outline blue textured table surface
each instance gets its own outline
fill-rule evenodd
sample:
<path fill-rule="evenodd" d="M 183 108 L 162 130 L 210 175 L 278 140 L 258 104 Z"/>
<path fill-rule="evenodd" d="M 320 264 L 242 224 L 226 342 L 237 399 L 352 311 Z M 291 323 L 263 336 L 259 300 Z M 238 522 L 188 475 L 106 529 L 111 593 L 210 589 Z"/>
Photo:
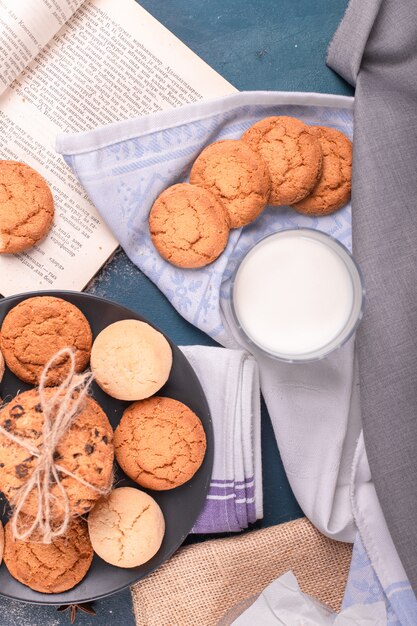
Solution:
<path fill-rule="evenodd" d="M 209 64 L 240 90 L 265 90 L 310 91 L 352 95 L 352 89 L 325 66 L 326 48 L 346 8 L 347 0 L 160 0 L 141 0 L 140 4 L 172 31 Z M 181 318 L 152 283 L 120 252 L 101 272 L 89 291 L 111 299 L 137 311 L 153 321 L 178 344 L 198 344 L 213 345 L 213 341 Z M 291 520 L 302 515 L 289 486 L 282 466 L 271 426 L 264 407 L 262 423 L 263 467 L 265 517 L 259 526 L 267 526 Z M 57 626 L 69 623 L 68 614 L 57 613 L 54 607 L 32 606 L 0 598 L 0 626 Z M 132 611 L 130 592 L 127 590 L 95 604 L 96 618 L 78 612 L 77 624 L 96 626 L 133 626 L 135 622 Z"/>

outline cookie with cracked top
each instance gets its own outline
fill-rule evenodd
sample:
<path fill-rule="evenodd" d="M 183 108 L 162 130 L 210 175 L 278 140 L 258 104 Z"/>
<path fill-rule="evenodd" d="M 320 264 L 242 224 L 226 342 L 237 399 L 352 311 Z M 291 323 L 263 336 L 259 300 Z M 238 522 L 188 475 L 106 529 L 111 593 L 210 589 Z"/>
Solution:
<path fill-rule="evenodd" d="M 37 384 L 44 367 L 51 357 L 62 348 L 73 348 L 75 352 L 76 371 L 79 372 L 85 369 L 89 361 L 92 342 L 92 334 L 88 321 L 80 310 L 72 304 L 60 298 L 48 296 L 37 296 L 24 300 L 10 310 L 2 323 L 0 338 L 0 346 L 7 365 L 16 376 L 27 383 Z M 68 371 L 68 360 L 63 357 L 50 372 L 46 383 L 51 386 L 58 385 L 65 377 Z"/>
<path fill-rule="evenodd" d="M 320 126 L 310 127 L 310 132 L 317 136 L 321 144 L 323 155 L 323 165 L 322 174 L 317 184 L 306 198 L 295 204 L 293 208 L 306 215 L 319 216 L 329 215 L 346 204 L 349 200 L 351 191 L 352 157 L 352 142 L 341 132 L 332 128 Z"/>
<path fill-rule="evenodd" d="M 190 173 L 190 183 L 199 185 L 211 191 L 222 203 L 229 215 L 231 228 L 238 228 L 248 224 L 256 219 L 263 210 L 269 199 L 271 184 L 269 174 L 266 166 L 260 155 L 246 143 L 240 140 L 224 140 L 213 143 L 206 147 L 195 161 Z"/>
<path fill-rule="evenodd" d="M 258 152 L 267 165 L 271 181 L 271 191 L 269 203 L 273 205 L 289 205 L 297 203 L 307 196 L 312 190 L 321 176 L 322 166 L 322 150 L 318 137 L 310 131 L 309 127 L 298 119 L 286 116 L 272 116 L 264 119 L 254 124 L 243 134 L 242 139 Z"/>
<path fill-rule="evenodd" d="M 208 190 L 200 186 L 186 183 L 181 183 L 169 187 L 159 195 L 152 207 L 149 216 L 149 226 L 151 238 L 155 247 L 161 256 L 172 264 L 182 268 L 197 268 L 205 266 L 216 260 L 226 247 L 229 234 L 230 223 L 227 211 L 217 197 Z"/>
<path fill-rule="evenodd" d="M 116 430 L 114 439 L 116 459 L 123 470 L 130 478 L 143 487 L 155 490 L 168 490 L 179 486 L 190 480 L 202 464 L 206 450 L 206 438 L 204 429 L 198 416 L 186 405 L 172 398 L 154 397 L 134 403 L 126 409 Z"/>
<path fill-rule="evenodd" d="M 146 493 L 131 487 L 124 487 L 113 490 L 106 498 L 101 498 L 90 513 L 88 519 L 88 528 L 94 551 L 105 561 L 115 566 L 125 568 L 136 567 L 148 561 L 158 552 L 164 536 L 165 528 L 165 523 L 162 511 L 154 499 Z"/>
<path fill-rule="evenodd" d="M 50 544 L 39 543 L 40 539 L 35 533 L 28 541 L 16 540 L 13 536 L 10 521 L 5 527 L 5 542 L 4 561 L 11 575 L 20 582 L 34 590 L 43 593 L 60 593 L 72 588 L 84 578 L 91 564 L 93 557 L 93 551 L 89 536 L 86 522 L 80 518 L 71 522 L 67 532 L 63 535 L 54 539 Z"/>
<path fill-rule="evenodd" d="M 54 214 L 54 202 L 51 190 L 43 177 L 35 170 L 24 163 L 10 160 L 0 160 L 0 253 L 15 253 L 28 249 L 43 239 L 52 225 Z"/>
<path fill-rule="evenodd" d="M 70 427 L 59 442 L 54 453 L 54 459 L 56 464 L 92 485 L 94 489 L 82 484 L 75 478 L 66 474 L 57 467 L 61 484 L 64 488 L 69 501 L 71 515 L 80 515 L 89 511 L 100 496 L 99 490 L 104 491 L 111 486 L 114 455 L 113 430 L 106 415 L 96 401 L 88 397 L 80 408 Z M 34 389 L 20 394 L 0 410 L 0 426 L 38 450 L 42 447 L 44 417 L 38 391 Z M 38 457 L 0 433 L 0 489 L 11 503 L 20 489 L 28 480 L 36 467 Z M 64 511 L 64 498 L 57 484 L 52 482 L 49 489 L 54 498 L 52 505 L 52 516 L 57 520 L 62 518 Z M 37 492 L 32 490 L 22 510 L 28 515 L 35 516 L 38 508 Z M 45 392 L 47 402 L 57 390 L 48 387 Z"/>

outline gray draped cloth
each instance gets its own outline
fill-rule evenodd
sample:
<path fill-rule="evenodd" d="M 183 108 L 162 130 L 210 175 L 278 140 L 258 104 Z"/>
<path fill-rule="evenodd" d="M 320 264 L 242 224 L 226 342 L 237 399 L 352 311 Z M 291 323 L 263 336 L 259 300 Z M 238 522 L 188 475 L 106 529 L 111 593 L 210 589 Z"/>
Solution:
<path fill-rule="evenodd" d="M 417 593 L 417 4 L 416 0 L 352 0 L 329 48 L 328 64 L 356 88 L 354 114 L 354 150 L 352 192 L 353 232 L 354 251 L 364 274 L 367 296 L 366 314 L 357 336 L 359 360 L 363 427 L 366 450 L 377 493 L 393 540 L 413 588 Z"/>

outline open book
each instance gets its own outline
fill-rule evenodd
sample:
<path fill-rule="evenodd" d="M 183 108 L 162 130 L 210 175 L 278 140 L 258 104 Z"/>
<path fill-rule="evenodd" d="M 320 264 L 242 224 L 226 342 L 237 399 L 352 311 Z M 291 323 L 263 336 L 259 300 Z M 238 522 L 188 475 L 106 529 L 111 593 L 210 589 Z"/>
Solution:
<path fill-rule="evenodd" d="M 0 255 L 0 293 L 6 295 L 35 290 L 60 289 L 82 290 L 119 245 L 115 240 L 60 155 L 53 150 L 57 133 L 88 130 L 97 126 L 193 102 L 201 98 L 221 96 L 233 92 L 234 88 L 133 0 L 0 0 L 0 158 L 23 161 L 40 172 L 50 184 L 55 200 L 55 224 L 43 242 L 28 251 L 15 255 Z"/>

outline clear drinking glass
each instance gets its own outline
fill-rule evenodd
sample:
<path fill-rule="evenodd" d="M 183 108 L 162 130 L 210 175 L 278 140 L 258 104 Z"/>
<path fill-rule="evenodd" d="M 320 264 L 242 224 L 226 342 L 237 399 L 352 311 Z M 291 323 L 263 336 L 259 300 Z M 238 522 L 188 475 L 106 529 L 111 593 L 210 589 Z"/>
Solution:
<path fill-rule="evenodd" d="M 353 335 L 363 315 L 365 299 L 365 290 L 360 269 L 348 249 L 333 237 L 315 229 L 305 228 L 292 228 L 278 231 L 260 240 L 242 259 L 236 269 L 231 281 L 231 309 L 239 334 L 247 344 L 276 359 L 291 363 L 304 363 L 321 359 L 347 342 Z M 296 343 L 302 332 L 297 335 L 297 320 L 300 319 L 300 329 L 307 332 L 311 323 L 312 336 L 324 336 L 323 345 L 308 341 L 311 345 L 304 350 L 298 346 L 296 350 L 280 349 L 274 331 L 273 322 L 275 313 L 279 319 L 285 318 L 281 310 L 286 298 L 293 302 L 298 295 L 304 306 L 304 290 L 311 295 L 311 309 L 317 313 L 323 310 L 323 321 L 317 315 L 317 329 L 308 317 L 309 313 L 306 307 L 304 321 L 308 324 L 303 326 L 303 311 L 295 310 L 295 316 L 288 318 L 288 333 Z M 291 263 L 299 266 L 294 275 L 302 277 L 283 286 L 283 281 L 275 280 L 278 268 L 285 279 L 285 259 L 284 248 L 289 251 L 294 250 L 306 251 L 313 256 L 309 267 L 309 256 L 300 258 L 290 255 L 288 271 L 291 277 Z M 337 309 L 341 324 L 331 336 L 333 322 L 328 315 L 332 306 Z M 337 280 L 335 292 L 328 291 L 329 301 L 326 308 L 326 285 L 332 283 L 321 279 L 320 273 L 325 277 Z M 274 251 L 282 256 L 280 266 L 265 261 L 270 256 L 274 257 Z M 307 284 L 303 284 L 303 266 L 306 274 L 315 272 Z M 285 324 L 281 320 L 280 335 L 285 338 Z M 335 295 L 340 287 L 340 299 Z M 318 247 L 310 247 L 314 242 Z M 319 299 L 324 292 L 323 301 Z M 317 288 L 319 295 L 315 294 Z"/>

